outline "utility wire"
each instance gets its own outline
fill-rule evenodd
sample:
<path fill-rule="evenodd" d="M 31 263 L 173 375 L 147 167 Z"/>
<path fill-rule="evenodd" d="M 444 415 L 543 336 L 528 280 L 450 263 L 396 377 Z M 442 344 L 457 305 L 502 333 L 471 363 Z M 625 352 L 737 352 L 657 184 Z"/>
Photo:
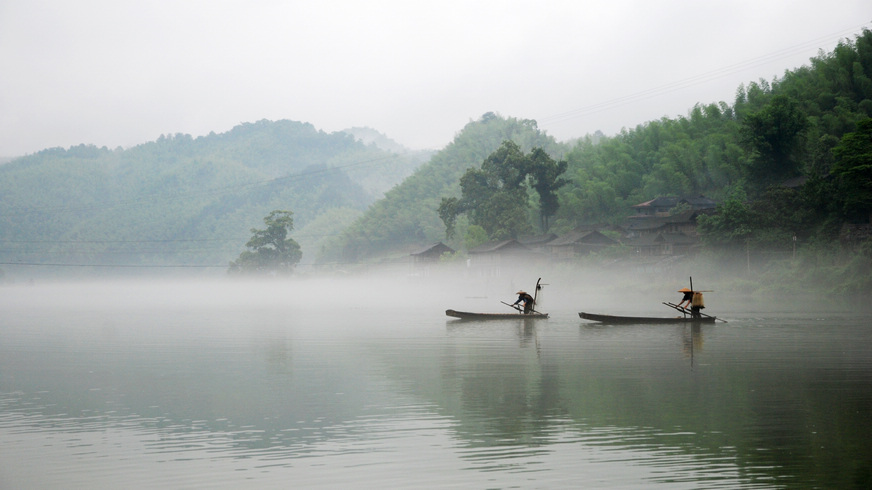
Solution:
<path fill-rule="evenodd" d="M 205 239 L 154 239 L 132 240 L 28 240 L 0 239 L 0 244 L 132 244 L 155 243 L 186 243 L 209 242 L 246 242 L 251 239 L 251 235 L 246 237 L 236 237 Z M 306 238 L 324 238 L 340 236 L 343 233 L 330 233 L 328 234 L 293 234 L 293 239 Z"/>
<path fill-rule="evenodd" d="M 582 107 L 568 111 L 547 116 L 537 121 L 541 124 L 560 122 L 600 112 L 634 102 L 673 92 L 719 78 L 773 61 L 780 59 L 815 46 L 819 46 L 823 42 L 830 42 L 835 39 L 842 39 L 845 34 L 855 33 L 870 23 L 866 23 L 859 26 L 837 32 L 767 54 L 760 57 L 727 66 L 658 87 Z"/>
<path fill-rule="evenodd" d="M 73 267 L 130 268 L 227 268 L 227 265 L 192 265 L 188 264 L 166 265 L 146 265 L 124 264 L 79 264 L 57 263 L 14 262 L 0 262 L 0 265 L 33 266 Z"/>

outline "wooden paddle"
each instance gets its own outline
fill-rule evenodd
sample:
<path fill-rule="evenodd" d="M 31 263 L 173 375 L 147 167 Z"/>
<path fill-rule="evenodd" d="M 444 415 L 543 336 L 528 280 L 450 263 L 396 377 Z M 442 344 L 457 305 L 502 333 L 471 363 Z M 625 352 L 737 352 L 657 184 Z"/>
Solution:
<path fill-rule="evenodd" d="M 666 302 L 661 303 L 675 309 L 683 313 L 689 313 L 689 310 L 686 309 L 675 304 Z M 727 321 L 720 318 L 714 317 L 711 316 L 701 312 L 697 312 L 702 316 L 703 316 L 711 318 L 727 323 Z"/>
<path fill-rule="evenodd" d="M 505 303 L 506 302 L 501 301 L 501 303 L 510 307 L 522 313 L 522 312 L 521 308 L 517 305 Z"/>
<path fill-rule="evenodd" d="M 519 311 L 520 313 L 524 314 L 522 309 L 517 305 L 509 304 L 502 301 L 501 302 L 501 303 Z M 532 310 L 530 311 L 538 314 L 542 314 L 542 313 L 534 309 L 530 309 Z"/>

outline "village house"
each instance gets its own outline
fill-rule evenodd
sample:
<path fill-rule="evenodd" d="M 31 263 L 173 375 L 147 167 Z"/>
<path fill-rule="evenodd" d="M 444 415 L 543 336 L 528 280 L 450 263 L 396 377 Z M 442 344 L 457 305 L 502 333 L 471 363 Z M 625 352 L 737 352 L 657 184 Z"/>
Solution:
<path fill-rule="evenodd" d="M 625 244 L 634 248 L 637 256 L 642 257 L 664 256 L 687 255 L 692 253 L 699 242 L 698 238 L 679 233 L 667 233 L 661 232 L 659 233 L 646 235 L 627 240 Z"/>
<path fill-rule="evenodd" d="M 633 206 L 637 214 L 628 218 L 623 226 L 627 245 L 634 247 L 638 256 L 659 256 L 682 255 L 693 253 L 699 242 L 697 231 L 697 219 L 700 215 L 713 213 L 716 208 L 716 202 L 703 196 L 689 198 L 661 197 Z M 683 205 L 686 210 L 674 214 L 676 207 Z"/>
<path fill-rule="evenodd" d="M 627 238 L 633 238 L 664 233 L 676 234 L 678 233 L 687 235 L 693 237 L 697 236 L 696 226 L 699 215 L 711 213 L 714 210 L 708 209 L 706 210 L 689 210 L 673 215 L 644 217 L 646 218 L 633 217 L 628 218 L 622 227 Z"/>
<path fill-rule="evenodd" d="M 560 236 L 550 233 L 491 242 L 469 249 L 467 263 L 469 270 L 484 276 L 499 276 L 504 267 L 545 261 L 568 262 L 615 245 L 622 244 L 633 248 L 637 257 L 656 260 L 693 254 L 699 246 L 697 227 L 697 217 L 715 212 L 716 202 L 703 196 L 688 198 L 660 197 L 633 206 L 637 214 L 628 218 L 622 226 L 612 228 L 623 234 L 619 242 L 598 231 L 601 226 L 582 227 Z M 444 253 L 455 253 L 450 247 L 440 242 L 426 246 L 411 254 L 412 262 L 418 271 L 426 271 L 428 266 L 436 263 Z M 676 206 L 681 206 L 684 210 L 676 213 Z"/>
<path fill-rule="evenodd" d="M 456 251 L 441 242 L 430 244 L 410 254 L 413 260 L 416 265 L 425 265 L 437 262 L 445 253 L 452 254 Z"/>
<path fill-rule="evenodd" d="M 600 251 L 604 248 L 618 244 L 618 242 L 595 230 L 576 230 L 554 239 L 547 244 L 548 249 L 552 260 L 562 261 L 575 259 L 581 256 Z"/>
<path fill-rule="evenodd" d="M 647 217 L 664 217 L 669 215 L 673 208 L 681 204 L 685 204 L 695 211 L 714 209 L 718 203 L 703 196 L 683 198 L 668 196 L 663 197 L 658 197 L 649 201 L 637 204 L 631 207 L 636 211 L 636 216 L 630 218 Z"/>
<path fill-rule="evenodd" d="M 546 234 L 531 236 L 523 236 L 518 238 L 518 242 L 537 253 L 548 253 L 548 244 L 552 241 L 557 238 L 557 235 L 552 233 L 548 233 Z"/>

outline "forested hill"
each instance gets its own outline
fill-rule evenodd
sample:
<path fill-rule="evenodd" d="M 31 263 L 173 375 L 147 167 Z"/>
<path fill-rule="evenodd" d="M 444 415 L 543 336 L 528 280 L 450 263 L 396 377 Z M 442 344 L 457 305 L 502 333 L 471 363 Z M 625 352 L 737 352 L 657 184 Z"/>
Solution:
<path fill-rule="evenodd" d="M 400 182 L 429 156 L 425 154 L 387 152 L 372 144 L 366 145 L 345 132 L 327 134 L 308 124 L 284 120 L 242 124 L 225 133 L 194 138 L 180 133 L 124 150 L 82 145 L 67 149 L 53 148 L 13 160 L 0 166 L 0 263 L 0 269 L 12 270 L 16 264 L 59 264 L 69 270 L 117 265 L 147 267 L 175 265 L 195 266 L 224 265 L 236 258 L 251 235 L 250 228 L 263 226 L 262 218 L 275 208 L 294 211 L 294 235 L 311 258 L 323 238 L 336 235 L 384 192 Z M 49 267 L 30 265 L 30 270 L 38 271 Z"/>
<path fill-rule="evenodd" d="M 797 243 L 800 248 L 835 241 L 841 225 L 851 221 L 868 221 L 872 205 L 872 177 L 867 156 L 854 155 L 849 142 L 865 141 L 856 132 L 872 114 L 872 32 L 865 30 L 854 39 L 845 40 L 831 53 L 821 53 L 807 64 L 770 81 L 761 79 L 737 87 L 735 100 L 695 105 L 684 117 L 657 119 L 610 137 L 585 137 L 566 147 L 539 131 L 535 121 L 506 119 L 490 114 L 466 126 L 456 139 L 416 173 L 374 205 L 329 248 L 324 260 L 354 260 L 437 240 L 446 240 L 445 229 L 437 214 L 441 198 L 459 195 L 459 179 L 466 168 L 475 168 L 506 139 L 514 140 L 526 151 L 539 145 L 553 157 L 568 161 L 567 184 L 558 190 L 559 208 L 548 231 L 559 234 L 583 225 L 618 223 L 633 211 L 631 206 L 660 196 L 707 196 L 722 203 L 721 213 L 699 227 L 709 247 L 736 245 L 785 250 Z M 465 223 L 458 221 L 456 239 L 445 242 L 457 250 L 469 249 L 464 235 L 480 240 Z M 534 220 L 536 203 L 530 199 L 531 215 L 516 218 Z M 789 179 L 803 185 L 787 187 L 779 185 Z"/>
<path fill-rule="evenodd" d="M 445 227 L 436 212 L 442 197 L 460 194 L 458 180 L 468 168 L 478 167 L 485 158 L 507 140 L 515 141 L 526 151 L 538 146 L 555 155 L 560 155 L 566 148 L 538 129 L 536 121 L 502 117 L 493 113 L 487 113 L 478 120 L 468 123 L 445 148 L 434 154 L 428 163 L 418 168 L 412 176 L 390 191 L 339 237 L 328 244 L 319 259 L 323 263 L 339 263 L 370 259 L 387 255 L 405 253 L 430 241 L 444 240 Z"/>
<path fill-rule="evenodd" d="M 566 228 L 592 222 L 616 222 L 630 211 L 630 206 L 660 196 L 694 196 L 703 194 L 722 203 L 718 216 L 703 220 L 700 230 L 708 246 L 745 246 L 784 250 L 794 245 L 796 236 L 800 247 L 834 241 L 841 225 L 854 221 L 868 221 L 872 203 L 868 154 L 864 167 L 855 165 L 846 144 L 872 115 L 872 31 L 865 30 L 853 40 L 844 40 L 831 53 L 822 53 L 811 59 L 809 64 L 789 71 L 772 81 L 760 80 L 737 87 L 735 101 L 695 105 L 685 117 L 652 121 L 598 142 L 583 139 L 566 155 L 571 183 L 560 190 L 560 205 L 554 228 Z"/>
<path fill-rule="evenodd" d="M 460 195 L 459 179 L 511 139 L 525 153 L 537 147 L 568 164 L 549 231 L 559 234 L 582 225 L 621 222 L 635 204 L 658 197 L 705 195 L 722 203 L 716 216 L 700 218 L 698 229 L 707 247 L 735 246 L 781 249 L 797 244 L 799 251 L 818 245 L 829 250 L 846 222 L 868 221 L 872 211 L 872 180 L 869 157 L 872 149 L 872 32 L 868 30 L 772 81 L 762 80 L 738 86 L 734 101 L 698 104 L 683 117 L 654 120 L 610 137 L 588 137 L 562 144 L 539 129 L 536 122 L 488 113 L 466 125 L 448 146 L 431 155 L 385 151 L 395 144 L 368 129 L 353 129 L 367 144 L 346 133 L 324 133 L 305 123 L 284 121 L 243 124 L 226 133 L 194 138 L 187 135 L 168 136 L 125 150 L 81 145 L 67 149 L 51 149 L 0 164 L 0 269 L 10 270 L 17 264 L 61 264 L 66 267 L 117 265 L 151 267 L 168 265 L 221 266 L 236 258 L 265 215 L 278 208 L 295 212 L 293 237 L 303 246 L 303 263 L 342 264 L 406 253 L 425 244 L 446 239 L 445 227 L 437 212 L 443 199 Z M 487 238 L 461 215 L 447 244 L 460 251 Z M 539 233 L 535 197 L 529 194 L 528 226 Z M 781 186 L 788 178 L 798 185 Z"/>

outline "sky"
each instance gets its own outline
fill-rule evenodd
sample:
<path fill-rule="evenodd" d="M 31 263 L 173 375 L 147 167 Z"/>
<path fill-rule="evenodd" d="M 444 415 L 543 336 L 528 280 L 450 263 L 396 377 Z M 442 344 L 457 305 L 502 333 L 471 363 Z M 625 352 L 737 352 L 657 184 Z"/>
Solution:
<path fill-rule="evenodd" d="M 651 120 L 686 115 L 695 103 L 732 102 L 739 84 L 780 76 L 872 26 L 872 3 L 867 0 L 750 0 L 420 1 L 370 0 L 366 1 L 174 0 L 0 0 L 0 157 L 20 156 L 49 148 L 83 144 L 125 148 L 179 132 L 195 136 L 224 132 L 243 122 L 286 119 L 307 122 L 326 133 L 361 126 L 371 127 L 411 149 L 441 149 L 467 124 L 487 112 L 536 121 L 541 129 L 561 142 L 600 130 L 608 136 Z"/>

